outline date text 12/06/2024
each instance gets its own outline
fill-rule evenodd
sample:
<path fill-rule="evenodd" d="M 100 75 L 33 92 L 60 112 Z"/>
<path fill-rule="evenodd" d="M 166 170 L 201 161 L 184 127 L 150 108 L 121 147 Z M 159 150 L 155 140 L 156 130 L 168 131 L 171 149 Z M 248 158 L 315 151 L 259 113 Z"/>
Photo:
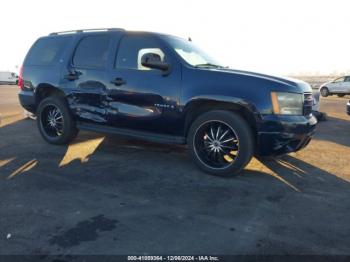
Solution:
<path fill-rule="evenodd" d="M 219 257 L 215 256 L 208 256 L 204 255 L 202 256 L 128 256 L 128 261 L 220 261 Z"/>

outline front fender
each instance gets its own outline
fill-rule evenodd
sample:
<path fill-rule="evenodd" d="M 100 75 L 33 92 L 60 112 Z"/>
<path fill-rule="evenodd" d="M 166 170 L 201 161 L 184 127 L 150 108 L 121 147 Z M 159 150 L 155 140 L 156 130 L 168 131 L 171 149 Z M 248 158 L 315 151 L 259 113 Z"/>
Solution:
<path fill-rule="evenodd" d="M 184 110 L 183 108 L 184 113 L 185 113 L 192 108 L 195 104 L 204 103 L 223 104 L 229 107 L 236 108 L 238 109 L 243 107 L 244 108 L 254 114 L 260 115 L 257 109 L 257 108 L 253 103 L 242 98 L 236 97 L 227 96 L 219 95 L 199 95 L 192 98 L 184 105 Z"/>
<path fill-rule="evenodd" d="M 206 112 L 214 110 L 224 110 L 236 112 L 242 116 L 255 131 L 258 124 L 262 118 L 260 114 L 254 104 L 241 98 L 224 96 L 208 96 L 202 95 L 194 97 L 189 101 L 186 104 L 183 109 L 184 121 L 184 134 L 186 135 L 191 125 L 196 118 L 200 115 Z"/>

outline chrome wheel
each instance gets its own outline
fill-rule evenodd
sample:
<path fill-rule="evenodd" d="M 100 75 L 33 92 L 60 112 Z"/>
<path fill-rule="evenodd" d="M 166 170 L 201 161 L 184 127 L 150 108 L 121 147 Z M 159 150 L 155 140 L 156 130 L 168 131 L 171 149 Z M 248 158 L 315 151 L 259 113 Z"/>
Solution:
<path fill-rule="evenodd" d="M 215 169 L 224 169 L 228 167 L 233 164 L 238 155 L 239 151 L 239 141 L 238 137 L 233 129 L 227 124 L 221 121 L 215 120 L 204 122 L 196 131 L 195 136 L 193 142 L 193 146 L 196 154 L 200 161 L 208 167 Z"/>
<path fill-rule="evenodd" d="M 61 136 L 63 133 L 63 129 L 64 125 L 63 116 L 59 108 L 58 108 L 54 105 L 47 105 L 43 110 L 41 116 L 41 121 L 43 129 L 48 136 L 53 138 Z"/>

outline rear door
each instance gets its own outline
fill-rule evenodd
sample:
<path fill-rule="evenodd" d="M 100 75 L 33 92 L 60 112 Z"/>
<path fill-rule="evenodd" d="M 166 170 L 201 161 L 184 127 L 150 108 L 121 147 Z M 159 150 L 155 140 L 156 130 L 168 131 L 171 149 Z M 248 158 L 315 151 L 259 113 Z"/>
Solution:
<path fill-rule="evenodd" d="M 112 40 L 112 35 L 108 33 L 95 33 L 78 36 L 75 44 L 75 48 L 66 67 L 62 73 L 62 81 L 65 87 L 70 90 L 70 95 L 68 95 L 68 100 L 72 111 L 81 120 L 104 124 L 107 123 L 106 110 L 104 103 L 109 77 L 106 70 L 108 66 L 110 47 Z"/>

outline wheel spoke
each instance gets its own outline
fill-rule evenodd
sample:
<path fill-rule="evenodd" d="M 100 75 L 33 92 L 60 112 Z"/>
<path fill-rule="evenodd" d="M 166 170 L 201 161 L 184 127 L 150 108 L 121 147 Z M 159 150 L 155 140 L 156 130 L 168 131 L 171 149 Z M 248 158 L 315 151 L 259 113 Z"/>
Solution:
<path fill-rule="evenodd" d="M 216 168 L 224 168 L 233 163 L 237 157 L 239 152 L 239 141 L 237 136 L 234 130 L 227 124 L 223 122 L 214 120 L 206 123 L 202 126 L 196 131 L 195 144 L 196 150 L 200 159 L 206 164 L 211 167 Z"/>
<path fill-rule="evenodd" d="M 215 139 L 218 140 L 219 135 L 220 131 L 221 125 L 219 125 L 217 131 Z"/>
<path fill-rule="evenodd" d="M 233 136 L 232 138 L 230 138 L 226 140 L 221 142 L 222 143 L 226 143 L 231 141 L 236 142 L 237 142 L 237 138 L 236 140 Z"/>
<path fill-rule="evenodd" d="M 204 138 L 204 139 L 208 138 L 212 143 L 213 141 L 213 140 L 206 132 Z"/>
<path fill-rule="evenodd" d="M 218 140 L 221 141 L 222 138 L 226 136 L 225 135 L 230 131 L 228 130 L 226 130 L 221 136 Z"/>
<path fill-rule="evenodd" d="M 212 127 L 210 129 L 211 136 L 214 141 L 214 133 Z"/>
<path fill-rule="evenodd" d="M 54 114 L 54 118 L 55 118 L 60 115 L 60 112 L 56 109 L 55 108 Z"/>
<path fill-rule="evenodd" d="M 222 148 L 234 149 L 238 149 L 239 148 L 235 145 L 229 146 L 221 145 Z"/>

